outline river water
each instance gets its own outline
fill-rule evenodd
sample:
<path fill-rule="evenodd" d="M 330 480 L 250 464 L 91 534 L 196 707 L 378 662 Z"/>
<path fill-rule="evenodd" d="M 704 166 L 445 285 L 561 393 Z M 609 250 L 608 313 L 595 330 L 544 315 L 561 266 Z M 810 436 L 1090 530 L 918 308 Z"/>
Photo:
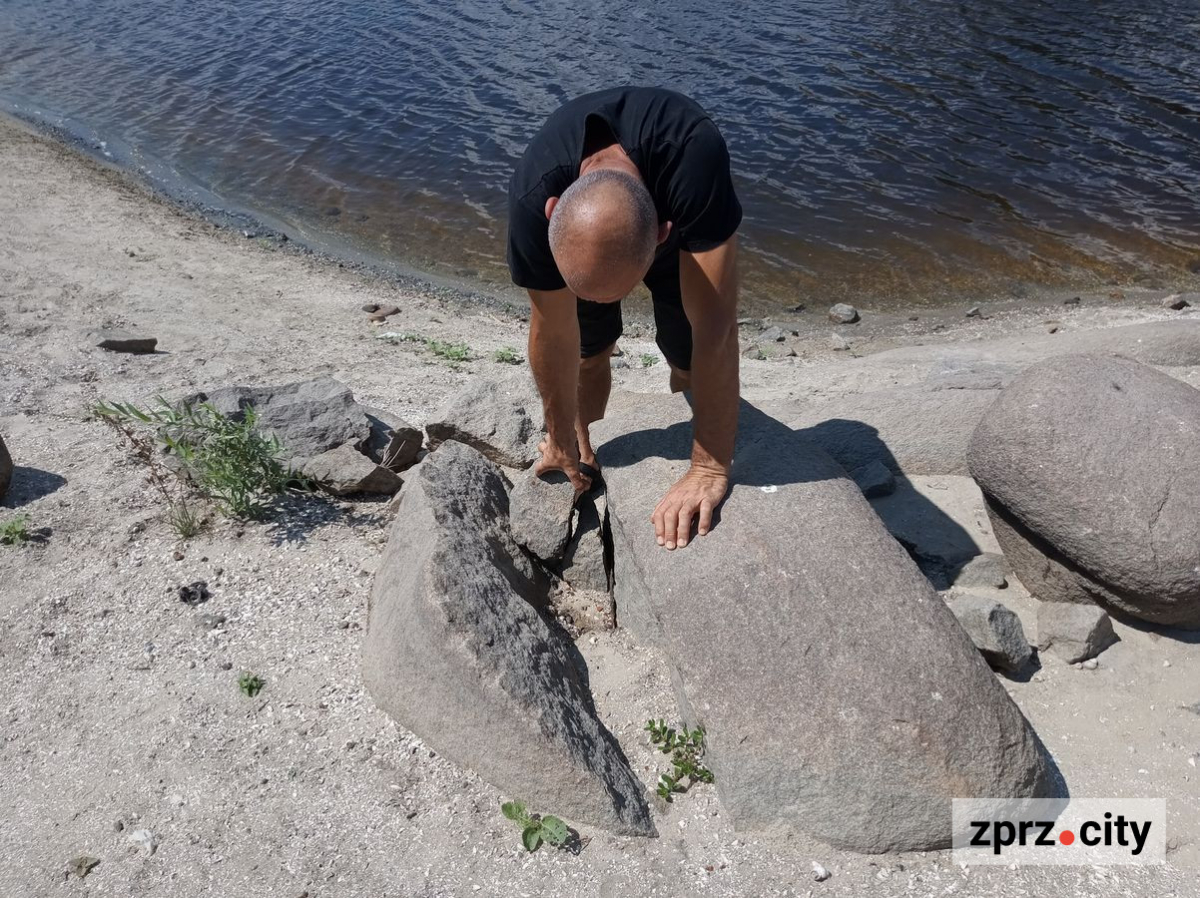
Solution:
<path fill-rule="evenodd" d="M 35 0 L 0 0 L 0 107 L 56 123 L 169 185 L 200 188 L 221 204 L 264 213 L 293 234 L 500 288 L 508 282 L 503 264 L 505 190 L 512 165 L 546 114 L 575 94 L 619 83 L 661 84 L 689 93 L 706 107 L 727 136 L 745 212 L 747 306 L 767 307 L 848 298 L 870 305 L 944 302 L 992 293 L 1021 295 L 1031 284 L 1156 283 L 1186 276 L 1200 252 L 1200 0 L 847 0 L 558 3 L 547 0 Z"/>

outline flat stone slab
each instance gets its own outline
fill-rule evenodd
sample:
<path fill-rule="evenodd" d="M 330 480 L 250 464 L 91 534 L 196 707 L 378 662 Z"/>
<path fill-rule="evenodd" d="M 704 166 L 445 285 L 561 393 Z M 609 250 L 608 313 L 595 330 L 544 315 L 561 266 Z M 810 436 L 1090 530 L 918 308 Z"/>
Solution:
<path fill-rule="evenodd" d="M 1028 370 L 1001 394 L 973 435 L 968 456 L 971 471 L 987 498 L 995 532 L 1018 580 L 1043 601 L 1098 602 L 1155 623 L 1200 628 L 1200 469 L 1195 462 L 1200 439 L 1200 391 L 1137 361 L 1109 356 L 1079 356 L 1047 361 Z"/>
<path fill-rule="evenodd" d="M 790 824 L 836 846 L 864 852 L 935 849 L 951 842 L 950 799 L 959 796 L 1048 796 L 1060 789 L 1052 763 L 1029 726 L 953 616 L 838 464 L 785 426 L 743 401 L 732 490 L 711 533 L 672 553 L 657 546 L 649 517 L 655 505 L 689 464 L 692 412 L 682 396 L 616 394 L 605 419 L 592 427 L 607 487 L 613 543 L 618 624 L 659 645 L 674 667 L 681 709 L 689 723 L 704 725 L 719 796 L 736 827 L 751 829 Z"/>
<path fill-rule="evenodd" d="M 131 354 L 151 354 L 156 351 L 157 341 L 156 337 L 134 334 L 126 331 L 115 329 L 105 329 L 92 332 L 90 336 L 98 347 L 107 351 Z"/>
<path fill-rule="evenodd" d="M 967 475 L 966 450 L 974 429 L 999 394 L 997 390 L 935 390 L 909 387 L 853 394 L 822 402 L 775 402 L 764 404 L 764 410 L 794 429 L 802 430 L 804 437 L 825 451 L 850 472 L 878 461 L 894 472 L 909 475 Z"/>
<path fill-rule="evenodd" d="M 404 483 L 398 474 L 378 464 L 354 448 L 353 444 L 345 444 L 306 461 L 302 469 L 303 473 L 310 477 L 329 493 L 339 496 L 365 494 L 394 495 Z"/>
<path fill-rule="evenodd" d="M 408 477 L 371 594 L 363 660 L 364 681 L 378 706 L 448 759 L 475 771 L 504 794 L 575 821 L 590 823 L 622 834 L 654 834 L 644 792 L 617 743 L 596 716 L 582 659 L 565 633 L 547 623 L 534 607 L 547 601 L 549 585 L 517 545 L 509 529 L 507 485 L 500 470 L 478 452 L 460 443 L 450 441 L 433 452 Z"/>

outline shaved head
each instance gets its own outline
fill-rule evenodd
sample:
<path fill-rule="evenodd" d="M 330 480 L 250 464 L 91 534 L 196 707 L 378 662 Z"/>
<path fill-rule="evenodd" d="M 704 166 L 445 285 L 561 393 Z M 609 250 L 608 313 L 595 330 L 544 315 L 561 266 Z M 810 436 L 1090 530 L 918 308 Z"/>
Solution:
<path fill-rule="evenodd" d="M 613 169 L 601 169 L 582 175 L 564 192 L 555 205 L 549 221 L 550 248 L 563 279 L 578 297 L 607 303 L 621 299 L 644 277 L 654 259 L 659 237 L 659 223 L 653 199 L 643 183 L 631 174 Z"/>

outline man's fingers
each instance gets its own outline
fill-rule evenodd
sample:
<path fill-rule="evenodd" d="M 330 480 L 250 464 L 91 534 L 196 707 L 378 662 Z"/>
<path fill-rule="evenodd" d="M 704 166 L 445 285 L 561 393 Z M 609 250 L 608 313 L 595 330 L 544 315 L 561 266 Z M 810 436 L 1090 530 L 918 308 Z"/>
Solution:
<path fill-rule="evenodd" d="M 698 530 L 698 535 L 706 535 L 711 527 L 713 511 L 713 505 L 712 501 L 706 498 L 701 501 L 699 513 Z"/>
<path fill-rule="evenodd" d="M 568 476 L 575 488 L 577 497 L 591 489 L 591 478 L 579 469 L 567 472 Z"/>
<path fill-rule="evenodd" d="M 662 501 L 657 505 L 651 517 L 655 532 L 657 545 L 661 546 L 664 545 L 664 529 L 662 509 Z"/>
<path fill-rule="evenodd" d="M 695 507 L 690 501 L 681 506 L 677 515 L 678 524 L 677 533 L 677 545 L 681 548 L 685 547 L 689 542 L 693 517 L 695 513 Z"/>
<path fill-rule="evenodd" d="M 673 502 L 672 504 L 662 510 L 663 528 L 663 545 L 668 549 L 674 549 L 676 542 L 677 515 L 676 506 Z"/>

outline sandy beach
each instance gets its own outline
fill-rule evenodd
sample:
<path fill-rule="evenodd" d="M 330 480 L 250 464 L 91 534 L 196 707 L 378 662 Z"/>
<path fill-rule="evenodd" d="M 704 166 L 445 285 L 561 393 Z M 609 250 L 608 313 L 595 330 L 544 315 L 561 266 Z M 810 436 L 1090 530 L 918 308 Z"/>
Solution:
<path fill-rule="evenodd" d="M 1029 679 L 1000 679 L 1050 750 L 1078 796 L 1165 797 L 1170 835 L 1166 865 L 1154 868 L 957 868 L 947 852 L 870 856 L 837 851 L 796 832 L 739 833 L 724 819 L 713 788 L 699 787 L 656 811 L 657 839 L 622 838 L 581 826 L 582 850 L 525 852 L 499 804 L 511 798 L 435 754 L 379 711 L 362 687 L 359 665 L 367 598 L 386 536 L 387 502 L 296 498 L 273 520 L 245 525 L 222 521 L 182 545 L 171 531 L 140 467 L 88 409 L 99 400 L 145 401 L 230 384 L 276 384 L 327 374 L 349 385 L 358 400 L 422 425 L 439 404 L 473 378 L 493 378 L 513 370 L 492 357 L 504 347 L 525 354 L 526 325 L 520 305 L 474 303 L 445 291 L 402 288 L 385 276 L 214 225 L 152 194 L 137 182 L 11 120 L 0 121 L 0 430 L 18 468 L 0 517 L 24 514 L 47 535 L 25 547 L 0 549 L 0 809 L 0 896 L 523 896 L 1200 895 L 1200 647 L 1196 639 L 1115 623 L 1121 641 L 1103 654 L 1097 670 L 1079 670 L 1049 657 Z M 964 307 L 879 314 L 864 306 L 860 325 L 839 329 L 851 348 L 835 351 L 822 297 L 796 297 L 806 310 L 742 327 L 747 348 L 772 324 L 788 331 L 782 347 L 742 361 L 743 396 L 752 402 L 823 401 L 902 383 L 902 375 L 872 375 L 863 360 L 887 350 L 999 340 L 1067 339 L 1082 331 L 1193 315 L 1162 308 L 1163 291 L 1113 289 L 1028 302 L 979 296 L 977 317 Z M 675 713 L 667 667 L 619 630 L 581 639 L 601 717 L 621 741 L 638 776 L 652 787 L 659 762 L 640 730 L 647 719 Z M 614 379 L 617 390 L 667 393 L 667 373 L 649 329 L 630 314 Z M 914 488 L 952 493 L 981 547 L 995 546 L 976 489 L 964 478 L 927 477 Z M 88 331 L 111 327 L 155 336 L 159 352 L 131 357 L 97 349 Z M 413 344 L 377 339 L 385 331 L 469 344 L 476 359 L 451 366 Z M 177 598 L 179 586 L 205 580 L 213 596 L 201 611 L 225 618 L 213 627 Z M 1015 583 L 1002 596 L 1032 633 L 1036 602 Z M 363 304 L 398 305 L 401 311 L 381 327 L 368 322 Z M 260 674 L 267 686 L 252 700 L 236 688 L 242 670 Z M 79 854 L 101 859 L 85 880 L 66 870 Z M 153 832 L 153 853 L 128 838 L 141 829 Z M 1200 368 L 1168 372 L 1200 387 Z M 814 860 L 834 875 L 814 883 Z"/>

